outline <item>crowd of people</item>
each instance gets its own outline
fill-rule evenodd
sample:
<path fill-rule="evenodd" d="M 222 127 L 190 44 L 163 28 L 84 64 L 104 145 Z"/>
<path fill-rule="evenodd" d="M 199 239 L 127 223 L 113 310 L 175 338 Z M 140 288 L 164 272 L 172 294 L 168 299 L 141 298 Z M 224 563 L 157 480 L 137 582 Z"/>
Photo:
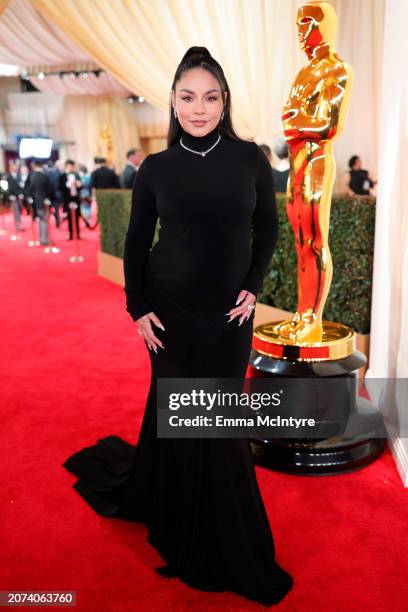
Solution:
<path fill-rule="evenodd" d="M 91 222 L 92 201 L 96 201 L 96 189 L 132 189 L 134 180 L 142 159 L 142 152 L 135 147 L 127 152 L 126 164 L 120 177 L 107 163 L 104 157 L 94 157 L 94 170 L 90 173 L 86 166 L 69 159 L 64 162 L 58 159 L 55 163 L 51 160 L 33 160 L 28 163 L 18 159 L 9 161 L 8 172 L 2 176 L 2 204 L 10 204 L 14 217 L 16 232 L 24 231 L 21 216 L 25 213 L 32 216 L 33 221 L 37 221 L 39 226 L 39 243 L 45 245 L 49 245 L 48 226 L 48 214 L 54 214 L 56 227 L 60 227 L 61 223 L 67 222 L 69 234 L 68 240 L 81 239 L 80 230 L 80 219 L 88 228 L 93 229 Z"/>
<path fill-rule="evenodd" d="M 91 222 L 91 214 L 92 202 L 96 201 L 96 189 L 132 189 L 133 183 L 143 157 L 141 149 L 133 148 L 127 152 L 126 164 L 120 176 L 107 164 L 107 160 L 102 157 L 94 157 L 94 170 L 90 173 L 86 166 L 69 159 L 64 162 L 34 160 L 27 164 L 20 160 L 10 160 L 8 172 L 2 177 L 5 182 L 3 190 L 3 201 L 11 203 L 17 232 L 24 231 L 21 220 L 24 211 L 39 223 L 39 244 L 48 245 L 48 206 L 50 214 L 54 214 L 56 227 L 60 227 L 61 223 L 67 221 L 69 236 L 68 240 L 81 239 L 80 230 L 80 219 L 88 228 L 93 229 Z M 360 157 L 353 155 L 349 161 L 349 168 L 342 177 L 341 192 L 350 196 L 359 195 L 375 195 L 375 186 L 377 182 L 368 171 L 363 169 Z M 275 141 L 273 149 L 277 162 L 273 163 L 274 184 L 276 193 L 285 193 L 289 176 L 290 162 L 288 145 L 282 136 Z M 272 149 L 266 143 L 259 145 L 272 165 Z"/>

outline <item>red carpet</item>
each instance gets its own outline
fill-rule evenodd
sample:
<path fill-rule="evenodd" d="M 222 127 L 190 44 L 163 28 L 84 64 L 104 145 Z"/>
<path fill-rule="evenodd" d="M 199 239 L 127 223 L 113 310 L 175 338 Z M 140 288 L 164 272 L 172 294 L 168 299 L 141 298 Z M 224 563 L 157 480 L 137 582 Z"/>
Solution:
<path fill-rule="evenodd" d="M 231 593 L 205 593 L 193 590 L 176 579 L 161 579 L 152 569 L 162 563 L 158 553 L 147 544 L 145 527 L 140 524 L 101 518 L 89 508 L 72 487 L 75 478 L 60 466 L 68 455 L 106 435 L 117 434 L 135 444 L 147 396 L 150 364 L 146 349 L 125 309 L 123 290 L 96 275 L 97 231 L 83 230 L 81 249 L 86 258 L 85 263 L 68 263 L 74 244 L 65 241 L 67 229 L 56 232 L 62 254 L 44 255 L 43 247 L 27 248 L 28 235 L 15 244 L 6 237 L 0 237 L 0 298 L 2 320 L 1 367 L 2 459 L 2 555 L 0 590 L 76 590 L 78 610 L 86 612 L 140 610 L 157 611 L 210 610 L 252 610 L 265 608 Z M 408 608 L 408 492 L 403 486 L 388 449 L 374 464 L 351 474 L 329 477 L 303 477 L 280 474 L 257 467 L 258 478 L 275 539 L 278 562 L 294 576 L 294 589 L 275 609 L 301 612 L 404 611 Z M 5 219 L 11 231 L 11 217 Z"/>

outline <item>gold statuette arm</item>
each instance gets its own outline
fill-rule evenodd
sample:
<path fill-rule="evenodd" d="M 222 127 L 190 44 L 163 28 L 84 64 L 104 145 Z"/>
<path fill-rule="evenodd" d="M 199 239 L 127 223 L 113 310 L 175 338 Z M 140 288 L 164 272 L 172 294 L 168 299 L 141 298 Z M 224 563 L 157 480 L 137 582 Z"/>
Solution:
<path fill-rule="evenodd" d="M 331 78 L 324 81 L 320 90 L 308 98 L 300 102 L 298 106 L 294 106 L 285 111 L 282 118 L 286 137 L 292 139 L 297 137 L 318 140 L 334 137 L 337 128 L 339 115 L 338 111 L 345 92 L 344 88 L 335 78 Z"/>

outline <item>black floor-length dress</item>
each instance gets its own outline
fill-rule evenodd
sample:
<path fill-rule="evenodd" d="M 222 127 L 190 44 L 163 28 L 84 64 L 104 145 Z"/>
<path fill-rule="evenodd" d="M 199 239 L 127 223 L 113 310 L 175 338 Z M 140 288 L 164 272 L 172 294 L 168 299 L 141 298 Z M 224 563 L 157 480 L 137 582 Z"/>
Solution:
<path fill-rule="evenodd" d="M 148 530 L 148 540 L 159 552 L 167 565 L 158 570 L 162 576 L 176 576 L 194 588 L 216 591 L 230 590 L 267 605 L 279 602 L 293 586 L 293 578 L 276 562 L 274 543 L 266 512 L 258 486 L 248 439 L 207 438 L 185 439 L 157 438 L 157 378 L 244 378 L 251 348 L 254 314 L 240 326 L 238 317 L 229 323 L 226 313 L 234 307 L 241 288 L 258 294 L 276 241 L 277 215 L 271 167 L 262 150 L 253 142 L 223 138 L 205 157 L 184 149 L 179 142 L 165 151 L 147 156 L 137 174 L 133 190 L 131 215 L 126 239 L 124 259 L 127 309 L 134 320 L 153 310 L 165 327 L 164 331 L 152 324 L 156 336 L 162 340 L 165 348 L 149 352 L 152 376 L 144 417 L 136 447 L 115 435 L 110 435 L 70 456 L 63 465 L 79 478 L 73 486 L 99 515 L 144 522 Z M 194 150 L 207 150 L 218 139 L 218 131 L 214 130 L 202 138 L 183 133 L 182 143 Z M 150 251 L 158 216 L 161 227 L 158 241 Z M 254 229 L 251 249 L 251 223 Z"/>

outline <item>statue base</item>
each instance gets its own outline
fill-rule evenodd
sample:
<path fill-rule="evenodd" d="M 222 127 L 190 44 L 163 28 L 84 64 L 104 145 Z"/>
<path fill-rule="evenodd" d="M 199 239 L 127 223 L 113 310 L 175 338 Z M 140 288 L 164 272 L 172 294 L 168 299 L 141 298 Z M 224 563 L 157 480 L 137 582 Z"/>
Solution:
<path fill-rule="evenodd" d="M 323 321 L 323 342 L 312 344 L 302 343 L 298 344 L 279 338 L 274 328 L 279 322 L 263 324 L 255 328 L 250 359 L 251 378 L 333 378 L 337 384 L 346 378 L 344 389 L 349 394 L 346 399 L 347 413 L 344 420 L 345 428 L 339 428 L 339 434 L 329 438 L 308 439 L 292 438 L 250 439 L 251 451 L 256 464 L 278 471 L 295 474 L 310 475 L 330 475 L 350 472 L 368 465 L 380 456 L 384 449 L 386 436 L 382 414 L 372 403 L 358 395 L 357 371 L 366 361 L 365 355 L 355 349 L 355 332 L 344 325 Z M 310 414 L 314 407 L 305 405 L 305 413 Z M 350 378 L 356 383 L 350 386 Z M 339 392 L 337 385 L 333 393 Z"/>

